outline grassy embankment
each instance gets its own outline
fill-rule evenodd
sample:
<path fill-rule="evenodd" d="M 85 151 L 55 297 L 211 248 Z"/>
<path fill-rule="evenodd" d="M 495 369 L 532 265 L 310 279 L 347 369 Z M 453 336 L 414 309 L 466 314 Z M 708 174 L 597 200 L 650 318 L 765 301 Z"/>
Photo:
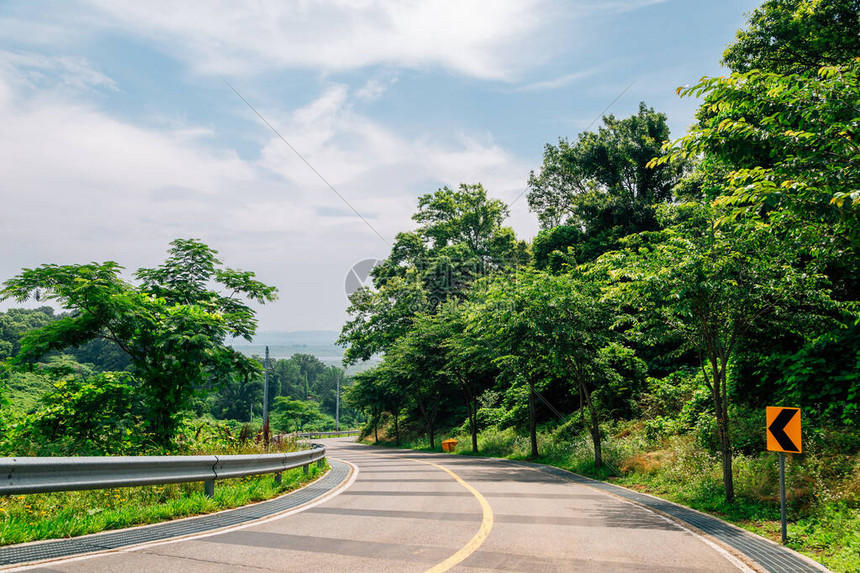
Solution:
<path fill-rule="evenodd" d="M 693 436 L 672 436 L 655 443 L 647 438 L 640 423 L 613 427 L 603 445 L 604 467 L 595 469 L 591 442 L 586 436 L 563 439 L 548 431 L 539 433 L 540 458 L 530 459 L 528 438 L 511 430 L 488 429 L 479 434 L 479 455 L 543 463 L 654 495 L 710 514 L 775 541 L 780 538 L 777 456 L 769 453 L 750 456 L 738 455 L 734 460 L 736 502 L 728 505 L 723 499 L 722 476 L 718 457 L 699 446 Z M 832 432 L 814 437 L 805 444 L 805 455 L 787 456 L 787 494 L 789 501 L 789 547 L 809 556 L 838 573 L 860 572 L 860 458 L 853 443 L 857 436 Z M 454 433 L 444 436 L 458 439 L 456 454 L 471 455 L 470 436 Z M 401 442 L 401 447 L 430 451 L 428 440 L 420 438 Z M 380 445 L 393 445 L 393 438 L 380 431 Z M 853 442 L 841 448 L 839 440 Z M 440 451 L 441 436 L 437 441 L 436 451 Z M 855 453 L 837 453 L 841 450 Z M 373 443 L 372 434 L 367 441 Z"/>
<path fill-rule="evenodd" d="M 215 512 L 273 498 L 298 488 L 321 476 L 329 468 L 311 464 L 307 476 L 301 468 L 283 472 L 281 484 L 275 484 L 272 474 L 216 481 L 215 498 L 204 497 L 202 483 L 193 483 L 73 492 L 51 493 L 0 497 L 0 546 L 36 540 L 69 537 Z M 228 453 L 254 453 L 232 451 Z"/>

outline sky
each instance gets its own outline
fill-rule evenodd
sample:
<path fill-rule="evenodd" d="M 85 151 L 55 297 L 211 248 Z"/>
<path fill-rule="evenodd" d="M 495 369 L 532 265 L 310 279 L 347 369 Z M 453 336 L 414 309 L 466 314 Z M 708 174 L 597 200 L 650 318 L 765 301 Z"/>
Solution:
<path fill-rule="evenodd" d="M 227 266 L 251 271 L 280 290 L 280 300 L 257 308 L 260 331 L 339 330 L 346 316 L 345 282 L 352 266 L 365 259 L 385 258 L 396 232 L 413 229 L 417 198 L 445 186 L 481 182 L 491 196 L 511 204 L 509 224 L 524 240 L 535 236 L 539 226 L 524 197 L 529 172 L 540 167 L 544 145 L 597 128 L 603 110 L 622 118 L 636 112 L 640 101 L 668 115 L 673 138 L 685 134 L 698 102 L 676 97 L 676 87 L 722 73 L 720 55 L 758 2 L 743 0 L 579 0 L 557 1 L 489 0 L 274 2 L 135 0 L 35 0 L 0 3 L 0 282 L 37 265 L 116 261 L 129 271 L 160 264 L 173 238 L 199 238 L 217 251 Z"/>

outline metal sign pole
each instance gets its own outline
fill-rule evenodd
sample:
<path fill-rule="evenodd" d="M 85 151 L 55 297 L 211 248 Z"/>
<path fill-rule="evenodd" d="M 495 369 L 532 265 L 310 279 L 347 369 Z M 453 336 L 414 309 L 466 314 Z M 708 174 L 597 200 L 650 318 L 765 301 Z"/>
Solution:
<path fill-rule="evenodd" d="M 336 431 L 339 431 L 339 415 L 340 393 L 340 377 L 337 378 L 336 401 Z"/>
<path fill-rule="evenodd" d="M 781 514 L 781 536 L 782 544 L 786 544 L 787 540 L 786 511 L 785 477 L 785 454 L 781 452 L 779 454 L 779 468 L 780 490 Z"/>
<path fill-rule="evenodd" d="M 265 346 L 265 361 L 264 366 L 265 370 L 264 375 L 264 386 L 263 409 L 263 418 L 262 422 L 264 438 L 267 438 L 268 416 L 268 403 L 269 361 L 269 347 Z M 268 445 L 267 439 L 266 444 Z"/>
<path fill-rule="evenodd" d="M 801 412 L 799 408 L 793 407 L 766 407 L 766 438 L 768 450 L 779 452 L 780 505 L 781 513 L 781 534 L 782 544 L 786 544 L 787 540 L 786 509 L 785 479 L 785 452 L 802 454 L 802 443 Z"/>

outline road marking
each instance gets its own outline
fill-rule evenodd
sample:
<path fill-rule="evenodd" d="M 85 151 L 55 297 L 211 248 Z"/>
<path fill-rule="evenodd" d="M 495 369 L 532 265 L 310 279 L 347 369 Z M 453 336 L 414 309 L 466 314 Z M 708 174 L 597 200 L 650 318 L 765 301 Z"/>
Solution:
<path fill-rule="evenodd" d="M 744 573 L 756 573 L 756 570 L 745 563 L 731 552 L 711 540 L 706 536 L 702 534 L 678 520 L 664 514 L 664 513 L 649 507 L 615 495 L 610 493 L 619 500 L 651 513 L 697 538 L 721 555 L 737 568 Z"/>
<path fill-rule="evenodd" d="M 706 534 L 685 521 L 643 504 L 625 498 L 613 492 L 597 488 L 588 483 L 576 483 L 605 495 L 610 496 L 622 502 L 632 505 L 655 515 L 695 537 L 710 547 L 744 573 L 757 573 L 764 569 L 756 569 L 744 560 L 750 560 L 754 565 L 761 567 L 752 558 L 730 547 L 725 547 L 719 543 L 714 541 Z M 534 471 L 546 475 L 540 468 L 529 465 L 523 465 L 513 462 L 514 464 Z M 661 501 L 666 501 L 646 493 L 636 492 Z M 498 460 L 502 462 L 507 460 Z"/>
<path fill-rule="evenodd" d="M 358 467 L 354 464 L 342 459 L 333 457 L 329 459 L 340 461 L 350 467 L 351 475 L 348 480 L 340 484 L 330 491 L 310 502 L 261 519 L 233 526 L 229 526 L 207 532 L 189 534 L 184 536 L 169 539 L 150 542 L 113 549 L 98 551 L 77 556 L 43 560 L 18 565 L 0 566 L 0 570 L 4 573 L 10 573 L 42 568 L 49 565 L 56 565 L 87 560 L 114 554 L 141 552 L 153 547 L 195 540 L 206 537 L 214 536 L 263 524 L 301 512 L 326 502 L 335 497 L 350 487 L 356 480 L 359 473 Z M 323 478 L 325 474 L 312 482 L 301 487 L 307 487 Z M 101 533 L 110 533 L 118 530 L 89 534 L 95 536 Z M 289 495 L 300 490 L 297 489 L 282 495 Z M 192 516 L 184 519 L 192 520 L 199 516 Z M 148 527 L 155 524 L 151 524 L 137 527 Z M 247 507 L 252 504 L 240 507 Z"/>
<path fill-rule="evenodd" d="M 444 561 L 425 571 L 425 573 L 442 573 L 449 570 L 466 559 L 480 547 L 489 535 L 494 523 L 494 515 L 490 504 L 482 494 L 450 469 L 434 463 L 409 457 L 404 457 L 388 454 L 378 454 L 367 452 L 363 454 L 391 458 L 398 458 L 425 464 L 435 467 L 447 473 L 472 494 L 477 499 L 481 506 L 483 515 L 481 525 L 478 531 L 471 540 Z"/>

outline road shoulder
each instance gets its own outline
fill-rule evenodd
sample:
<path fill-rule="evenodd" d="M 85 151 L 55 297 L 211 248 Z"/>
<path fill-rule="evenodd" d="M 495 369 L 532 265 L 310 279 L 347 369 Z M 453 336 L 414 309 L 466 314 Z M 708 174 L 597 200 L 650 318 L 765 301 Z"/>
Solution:
<path fill-rule="evenodd" d="M 352 465 L 333 458 L 330 462 L 331 469 L 325 475 L 303 487 L 273 499 L 215 513 L 65 539 L 47 540 L 0 547 L 0 571 L 76 557 L 88 556 L 122 550 L 128 550 L 144 545 L 176 541 L 215 533 L 226 529 L 251 525 L 270 519 L 301 511 L 329 499 L 344 490 L 351 482 L 356 470 Z"/>

